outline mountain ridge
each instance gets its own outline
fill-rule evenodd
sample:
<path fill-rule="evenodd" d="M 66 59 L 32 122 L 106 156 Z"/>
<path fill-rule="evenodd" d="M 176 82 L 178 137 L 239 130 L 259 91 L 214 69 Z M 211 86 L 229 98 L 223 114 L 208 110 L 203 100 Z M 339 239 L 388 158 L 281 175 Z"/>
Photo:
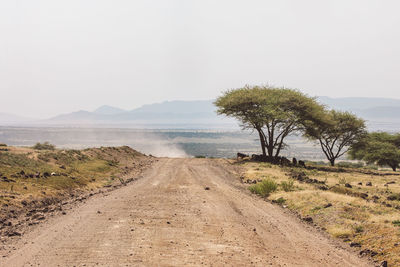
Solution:
<path fill-rule="evenodd" d="M 234 119 L 219 116 L 215 113 L 216 108 L 213 103 L 214 100 L 195 100 L 191 101 L 179 100 L 174 101 L 166 101 L 158 103 L 148 104 L 131 110 L 127 110 L 108 105 L 101 106 L 93 111 L 82 110 L 58 115 L 45 120 L 27 121 L 31 123 L 36 122 L 42 124 L 56 125 L 83 124 L 144 124 L 188 124 L 193 125 L 200 124 L 205 125 L 230 124 L 238 126 Z M 330 108 L 349 111 L 369 121 L 391 121 L 400 122 L 400 118 L 396 115 L 400 113 L 400 99 L 355 97 L 335 98 L 321 96 L 316 99 Z M 0 112 L 0 123 L 10 123 L 13 119 L 3 120 Z M 24 120 L 18 119 L 14 123 L 24 123 Z M 13 118 L 9 114 L 8 118 Z"/>
<path fill-rule="evenodd" d="M 116 107 L 108 105 L 102 105 L 93 111 L 93 113 L 104 115 L 115 115 L 121 113 L 126 112 L 126 110 Z"/>

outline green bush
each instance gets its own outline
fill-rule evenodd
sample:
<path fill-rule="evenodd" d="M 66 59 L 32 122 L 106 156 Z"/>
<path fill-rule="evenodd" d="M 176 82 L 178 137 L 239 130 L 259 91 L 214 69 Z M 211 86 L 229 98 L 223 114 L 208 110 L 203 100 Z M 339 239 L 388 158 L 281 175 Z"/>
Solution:
<path fill-rule="evenodd" d="M 196 155 L 195 158 L 207 158 L 205 156 L 201 155 Z"/>
<path fill-rule="evenodd" d="M 39 142 L 37 143 L 33 146 L 33 149 L 38 150 L 55 150 L 55 145 L 51 144 L 48 142 L 41 143 Z"/>
<path fill-rule="evenodd" d="M 294 191 L 294 180 L 291 180 L 291 179 L 286 182 L 287 181 L 282 181 L 280 185 L 282 189 L 286 192 Z"/>
<path fill-rule="evenodd" d="M 392 224 L 396 226 L 400 227 L 400 220 L 394 220 L 396 221 L 392 221 Z"/>
<path fill-rule="evenodd" d="M 268 178 L 268 179 L 263 180 L 263 181 L 249 187 L 249 189 L 251 192 L 259 195 L 265 197 L 269 196 L 271 193 L 276 191 L 278 187 L 278 184 L 274 181 Z"/>
<path fill-rule="evenodd" d="M 1 143 L 0 142 L 0 147 L 7 147 L 7 144 Z"/>

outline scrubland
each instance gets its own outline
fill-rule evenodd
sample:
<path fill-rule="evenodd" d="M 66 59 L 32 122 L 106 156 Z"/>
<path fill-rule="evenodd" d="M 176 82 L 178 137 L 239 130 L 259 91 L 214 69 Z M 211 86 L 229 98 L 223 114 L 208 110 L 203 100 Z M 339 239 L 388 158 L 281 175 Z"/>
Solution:
<path fill-rule="evenodd" d="M 361 168 L 351 168 L 311 166 L 307 168 L 291 167 L 283 167 L 266 163 L 242 162 L 245 169 L 242 181 L 249 184 L 250 190 L 285 208 L 292 210 L 305 220 L 328 232 L 331 236 L 342 240 L 352 247 L 359 247 L 361 255 L 369 256 L 378 262 L 388 261 L 389 266 L 400 266 L 400 174 L 389 171 L 380 171 Z M 265 185 L 275 183 L 276 187 L 272 185 Z"/>

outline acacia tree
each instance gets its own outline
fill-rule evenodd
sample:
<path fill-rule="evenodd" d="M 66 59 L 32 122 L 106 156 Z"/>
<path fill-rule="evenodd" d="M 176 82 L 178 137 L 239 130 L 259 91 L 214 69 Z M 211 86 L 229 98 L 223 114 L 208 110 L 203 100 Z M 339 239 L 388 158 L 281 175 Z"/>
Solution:
<path fill-rule="evenodd" d="M 218 107 L 217 113 L 238 119 L 243 129 L 253 129 L 257 131 L 259 136 L 263 156 L 272 159 L 278 157 L 281 151 L 285 146 L 285 138 L 292 133 L 302 131 L 306 129 L 306 125 L 312 123 L 323 123 L 324 107 L 318 103 L 315 99 L 307 96 L 297 90 L 264 86 L 246 86 L 243 88 L 228 90 L 213 103 Z"/>
<path fill-rule="evenodd" d="M 380 166 L 387 166 L 391 167 L 394 172 L 399 168 L 400 160 L 400 134 L 391 134 L 384 132 L 374 132 L 367 135 L 357 143 L 353 144 L 349 152 L 352 159 L 363 160 L 370 164 L 375 163 Z"/>
<path fill-rule="evenodd" d="M 352 114 L 353 113 L 330 110 L 327 114 L 325 123 L 313 123 L 307 126 L 306 135 L 309 139 L 316 140 L 320 145 L 323 152 L 333 167 L 335 165 L 335 161 L 346 153 L 352 145 L 362 138 L 366 133 L 365 121 Z"/>

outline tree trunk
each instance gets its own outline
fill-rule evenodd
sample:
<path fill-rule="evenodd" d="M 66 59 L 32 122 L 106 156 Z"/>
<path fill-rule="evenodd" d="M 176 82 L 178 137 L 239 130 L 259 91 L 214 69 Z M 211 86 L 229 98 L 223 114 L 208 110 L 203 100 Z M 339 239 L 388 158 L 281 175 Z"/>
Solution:
<path fill-rule="evenodd" d="M 271 161 L 274 157 L 273 152 L 273 145 L 269 145 L 267 149 L 268 151 L 268 156 L 270 160 L 271 158 Z"/>
<path fill-rule="evenodd" d="M 273 154 L 274 148 L 274 140 L 272 136 L 272 134 L 270 134 L 269 139 L 269 143 L 267 148 L 268 152 L 268 156 L 270 160 L 273 160 L 274 158 L 274 152 Z"/>
<path fill-rule="evenodd" d="M 397 166 L 391 166 L 392 170 L 395 171 L 397 170 Z"/>
<path fill-rule="evenodd" d="M 332 167 L 335 166 L 335 159 L 331 159 L 329 160 Z"/>
<path fill-rule="evenodd" d="M 276 150 L 275 154 L 275 158 L 278 158 L 279 155 L 282 147 L 283 142 L 279 142 L 281 143 L 279 144 L 277 149 Z"/>
<path fill-rule="evenodd" d="M 261 130 L 258 130 L 257 128 L 257 130 L 259 134 L 260 141 L 263 155 L 264 159 L 267 155 L 266 154 L 266 150 L 265 148 L 266 146 L 264 138 L 262 132 L 261 134 Z"/>

